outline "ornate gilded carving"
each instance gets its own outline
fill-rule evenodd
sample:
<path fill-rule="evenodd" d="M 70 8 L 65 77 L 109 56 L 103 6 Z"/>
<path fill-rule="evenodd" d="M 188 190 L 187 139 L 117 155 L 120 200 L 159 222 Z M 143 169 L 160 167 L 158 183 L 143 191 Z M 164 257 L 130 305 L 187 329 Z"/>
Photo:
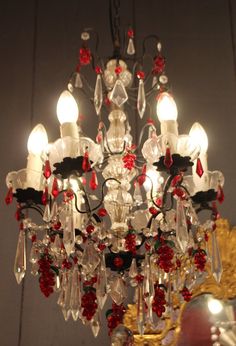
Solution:
<path fill-rule="evenodd" d="M 193 297 L 206 293 L 213 294 L 215 298 L 222 299 L 231 299 L 236 297 L 236 271 L 235 267 L 236 261 L 236 227 L 231 229 L 228 220 L 224 219 L 219 219 L 217 222 L 217 236 L 223 267 L 223 272 L 220 284 L 217 283 L 210 272 L 210 266 L 208 272 L 209 274 L 205 282 L 193 291 Z M 181 328 L 181 319 L 186 303 L 181 303 L 180 310 L 177 320 L 173 321 L 169 318 L 164 318 L 162 329 L 154 331 L 150 329 L 146 330 L 143 336 L 139 335 L 136 322 L 137 311 L 135 305 L 129 305 L 127 312 L 125 315 L 124 322 L 125 326 L 132 330 L 134 334 L 135 345 L 140 346 L 172 346 L 176 345 Z M 211 239 L 209 239 L 209 250 L 211 253 Z M 169 335 L 171 339 L 168 344 L 167 335 Z"/>

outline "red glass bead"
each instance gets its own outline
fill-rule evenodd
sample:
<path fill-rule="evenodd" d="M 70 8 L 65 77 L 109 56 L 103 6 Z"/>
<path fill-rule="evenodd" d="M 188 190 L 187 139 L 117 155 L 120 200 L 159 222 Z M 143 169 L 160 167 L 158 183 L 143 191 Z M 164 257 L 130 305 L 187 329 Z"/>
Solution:
<path fill-rule="evenodd" d="M 173 160 L 170 149 L 168 146 L 166 149 L 166 152 L 164 160 L 164 164 L 168 169 L 172 166 L 173 162 Z"/>
<path fill-rule="evenodd" d="M 36 234 L 33 234 L 31 238 L 32 243 L 34 243 L 35 242 L 37 238 Z"/>
<path fill-rule="evenodd" d="M 145 77 L 145 73 L 144 72 L 140 70 L 140 71 L 137 72 L 137 77 L 140 79 L 144 79 Z"/>
<path fill-rule="evenodd" d="M 91 59 L 91 53 L 89 48 L 84 48 L 86 47 L 82 48 L 81 48 L 79 52 L 79 56 L 80 64 L 83 65 L 88 65 L 90 63 Z"/>
<path fill-rule="evenodd" d="M 157 215 L 158 214 L 158 210 L 154 207 L 150 207 L 149 210 L 149 212 L 153 215 Z"/>
<path fill-rule="evenodd" d="M 61 222 L 59 221 L 53 224 L 53 228 L 56 230 L 59 230 L 61 227 Z"/>
<path fill-rule="evenodd" d="M 201 161 L 198 157 L 196 167 L 196 172 L 200 178 L 201 178 L 204 172 Z"/>
<path fill-rule="evenodd" d="M 51 192 L 54 198 L 56 198 L 58 196 L 59 192 L 58 182 L 56 176 L 53 181 L 52 190 L 52 192 Z"/>
<path fill-rule="evenodd" d="M 141 283 L 143 281 L 144 277 L 143 275 L 139 274 L 137 276 L 136 274 L 135 280 L 138 282 L 136 283 Z"/>
<path fill-rule="evenodd" d="M 51 169 L 49 160 L 46 160 L 45 163 L 44 167 L 44 171 L 43 173 L 45 178 L 48 179 L 51 175 Z"/>
<path fill-rule="evenodd" d="M 120 257 L 115 257 L 114 262 L 113 260 L 114 265 L 118 268 L 121 268 L 123 266 L 124 262 L 124 260 Z"/>
<path fill-rule="evenodd" d="M 222 188 L 220 184 L 218 187 L 217 196 L 217 200 L 220 202 L 218 203 L 223 203 L 224 199 L 224 193 Z"/>
<path fill-rule="evenodd" d="M 175 195 L 181 198 L 181 199 L 185 199 L 185 197 L 186 195 L 184 190 L 180 188 L 175 188 L 173 191 L 173 195 Z"/>
<path fill-rule="evenodd" d="M 134 31 L 130 28 L 127 33 L 128 37 L 130 38 L 134 38 Z"/>
<path fill-rule="evenodd" d="M 18 207 L 15 213 L 15 218 L 18 222 L 19 220 L 20 222 L 21 216 L 20 208 Z"/>
<path fill-rule="evenodd" d="M 98 211 L 98 215 L 101 217 L 105 217 L 107 214 L 107 212 L 105 208 L 100 208 Z"/>
<path fill-rule="evenodd" d="M 89 183 L 90 187 L 92 190 L 96 190 L 98 186 L 98 182 L 97 177 L 95 170 L 93 170 L 92 173 L 91 178 Z"/>
<path fill-rule="evenodd" d="M 42 198 L 42 204 L 45 205 L 47 204 L 48 200 L 48 187 L 46 186 L 43 193 Z"/>
<path fill-rule="evenodd" d="M 100 66 L 96 66 L 95 69 L 96 74 L 101 74 L 102 72 L 102 70 Z"/>
<path fill-rule="evenodd" d="M 147 120 L 147 124 L 152 125 L 154 125 L 154 120 L 150 118 L 148 119 Z"/>
<path fill-rule="evenodd" d="M 87 233 L 90 234 L 94 231 L 94 226 L 92 225 L 88 225 L 86 228 Z"/>
<path fill-rule="evenodd" d="M 162 206 L 162 202 L 163 202 L 161 197 L 160 197 L 158 198 L 157 198 L 155 202 L 158 207 L 161 207 Z"/>
<path fill-rule="evenodd" d="M 180 182 L 181 182 L 182 178 L 182 175 L 176 175 L 173 179 L 171 183 L 171 186 L 174 187 Z"/>
<path fill-rule="evenodd" d="M 12 203 L 13 199 L 13 189 L 11 186 L 8 190 L 7 194 L 5 198 L 5 203 L 8 205 Z"/>
<path fill-rule="evenodd" d="M 142 173 L 141 171 L 142 176 L 141 174 L 137 179 L 140 186 L 142 186 L 146 180 L 146 172 L 147 168 L 145 163 L 142 168 Z"/>
<path fill-rule="evenodd" d="M 136 155 L 132 153 L 128 152 L 122 159 L 122 160 L 124 163 L 124 167 L 128 169 L 128 170 L 132 170 L 135 166 Z"/>
<path fill-rule="evenodd" d="M 122 72 L 122 68 L 119 64 L 115 69 L 115 73 L 118 75 Z"/>
<path fill-rule="evenodd" d="M 111 104 L 111 102 L 108 96 L 107 96 L 104 101 L 106 106 L 109 107 Z"/>
<path fill-rule="evenodd" d="M 156 57 L 155 57 L 154 61 L 153 74 L 159 74 L 163 72 L 165 67 L 165 58 L 163 56 L 159 55 Z"/>
<path fill-rule="evenodd" d="M 86 150 L 83 158 L 82 167 L 82 168 L 84 172 L 88 172 L 91 168 L 90 162 L 89 160 L 89 156 L 87 151 Z"/>
<path fill-rule="evenodd" d="M 207 233 L 205 233 L 204 236 L 205 241 L 207 242 L 209 239 L 209 237 Z"/>
<path fill-rule="evenodd" d="M 81 64 L 77 64 L 76 68 L 76 72 L 79 73 L 80 73 L 81 66 L 79 65 Z"/>
<path fill-rule="evenodd" d="M 106 245 L 103 243 L 99 243 L 98 248 L 101 252 L 102 251 L 106 248 Z"/>

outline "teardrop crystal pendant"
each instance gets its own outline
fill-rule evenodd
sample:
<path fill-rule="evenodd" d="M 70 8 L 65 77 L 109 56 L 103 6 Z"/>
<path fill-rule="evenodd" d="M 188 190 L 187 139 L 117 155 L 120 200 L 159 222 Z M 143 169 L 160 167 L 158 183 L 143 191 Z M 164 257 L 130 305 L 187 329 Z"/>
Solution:
<path fill-rule="evenodd" d="M 73 210 L 72 205 L 70 202 L 65 218 L 65 224 L 63 234 L 63 243 L 66 250 L 68 256 L 70 256 L 71 252 L 74 250 L 75 236 L 74 223 L 73 214 Z"/>
<path fill-rule="evenodd" d="M 136 205 L 141 205 L 143 202 L 142 194 L 141 191 L 140 186 L 138 182 L 136 182 L 135 187 L 134 193 L 133 197 Z"/>
<path fill-rule="evenodd" d="M 59 192 L 58 182 L 56 176 L 53 181 L 52 190 L 52 192 L 51 192 L 54 198 L 56 198 L 58 196 Z"/>
<path fill-rule="evenodd" d="M 188 229 L 187 225 L 185 212 L 183 202 L 180 198 L 177 199 L 176 214 L 176 239 L 179 246 L 182 252 L 185 253 L 188 247 L 189 236 L 188 233 Z"/>
<path fill-rule="evenodd" d="M 45 162 L 43 174 L 46 179 L 48 179 L 51 175 L 51 169 L 49 160 L 46 160 Z"/>
<path fill-rule="evenodd" d="M 138 286 L 137 290 L 138 290 L 137 310 L 137 325 L 140 336 L 144 334 L 145 324 L 145 309 L 143 295 L 143 285 L 141 282 Z"/>
<path fill-rule="evenodd" d="M 200 158 L 198 158 L 197 161 L 196 167 L 196 171 L 197 175 L 201 178 L 204 172 Z"/>
<path fill-rule="evenodd" d="M 92 173 L 91 178 L 89 183 L 90 187 L 92 190 L 96 190 L 98 186 L 98 182 L 97 177 L 95 170 L 93 170 Z"/>
<path fill-rule="evenodd" d="M 130 278 L 134 278 L 138 275 L 138 271 L 137 267 L 136 260 L 137 259 L 133 258 L 131 264 L 129 272 L 129 276 Z"/>
<path fill-rule="evenodd" d="M 104 307 L 107 297 L 107 283 L 106 268 L 101 263 L 100 268 L 98 274 L 96 287 L 96 291 L 97 299 L 100 309 L 101 309 Z M 104 258 L 104 260 L 103 263 L 105 260 Z"/>
<path fill-rule="evenodd" d="M 76 321 L 78 318 L 80 314 L 81 304 L 81 294 L 80 281 L 79 274 L 77 266 L 75 266 L 73 270 L 72 276 L 71 287 L 70 306 L 70 308 L 73 320 Z"/>
<path fill-rule="evenodd" d="M 121 305 L 127 297 L 127 288 L 122 278 L 120 276 L 116 278 L 115 278 L 112 283 L 111 286 L 110 295 L 112 299 L 117 305 Z"/>
<path fill-rule="evenodd" d="M 91 324 L 91 327 L 94 337 L 97 337 L 99 333 L 100 329 L 100 324 L 98 311 L 94 316 L 92 320 L 90 326 Z"/>
<path fill-rule="evenodd" d="M 25 232 L 22 230 L 20 230 L 19 234 L 17 247 L 16 252 L 14 267 L 14 272 L 16 279 L 17 283 L 20 284 L 25 275 L 26 269 L 26 255 L 25 240 L 26 242 L 25 236 Z"/>
<path fill-rule="evenodd" d="M 220 283 L 221 278 L 223 270 L 220 253 L 216 236 L 216 231 L 213 231 L 212 234 L 212 257 L 211 268 L 212 274 L 218 284 Z"/>
<path fill-rule="evenodd" d="M 119 107 L 120 107 L 128 100 L 128 96 L 125 88 L 121 80 L 118 79 L 115 84 L 110 96 L 110 100 Z"/>
<path fill-rule="evenodd" d="M 44 213 L 43 216 L 43 221 L 47 222 L 46 223 L 50 222 L 51 218 L 51 213 L 49 204 L 48 203 L 45 207 Z"/>
<path fill-rule="evenodd" d="M 83 86 L 83 85 L 80 73 L 76 73 L 75 80 L 75 87 L 78 88 L 82 88 Z"/>
<path fill-rule="evenodd" d="M 97 115 L 101 114 L 100 113 L 103 101 L 102 81 L 101 76 L 99 73 L 97 76 L 95 88 L 94 97 L 94 104 Z"/>
<path fill-rule="evenodd" d="M 142 120 L 146 107 L 146 98 L 145 94 L 143 78 L 142 80 L 140 77 L 138 90 L 137 105 L 137 109 L 140 117 Z"/>
<path fill-rule="evenodd" d="M 172 165 L 173 164 L 173 160 L 171 152 L 169 147 L 167 147 L 166 150 L 166 152 L 164 160 L 164 165 L 169 169 Z"/>
<path fill-rule="evenodd" d="M 135 49 L 134 42 L 133 38 L 129 38 L 127 49 L 127 54 L 130 55 L 134 55 L 135 53 Z"/>

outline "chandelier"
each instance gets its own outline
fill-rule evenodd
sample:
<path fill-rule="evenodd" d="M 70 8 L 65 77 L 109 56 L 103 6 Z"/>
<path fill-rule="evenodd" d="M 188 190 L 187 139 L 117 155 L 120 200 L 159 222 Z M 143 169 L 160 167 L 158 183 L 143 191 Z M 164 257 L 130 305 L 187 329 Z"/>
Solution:
<path fill-rule="evenodd" d="M 124 41 L 121 37 L 119 10 L 119 1 L 110 1 L 110 18 L 113 53 L 112 57 L 101 59 L 98 54 L 98 36 L 91 28 L 82 32 L 77 66 L 57 103 L 57 115 L 60 125 L 60 138 L 49 144 L 46 131 L 40 123 L 33 129 L 29 137 L 27 167 L 18 171 L 8 173 L 6 180 L 8 190 L 5 200 L 8 205 L 15 199 L 17 203 L 16 218 L 19 224 L 19 233 L 14 268 L 16 280 L 19 285 L 26 274 L 26 240 L 31 244 L 29 259 L 31 274 L 38 277 L 40 290 L 47 298 L 52 294 L 58 294 L 58 304 L 61 308 L 65 319 L 73 318 L 91 326 L 94 336 L 98 334 L 100 327 L 100 312 L 109 296 L 111 308 L 106 312 L 109 334 L 122 322 L 128 290 L 132 289 L 137 307 L 137 328 L 142 335 L 148 325 L 154 327 L 160 319 L 173 313 L 177 301 L 189 301 L 194 287 L 205 280 L 208 266 L 218 283 L 223 272 L 215 231 L 215 222 L 218 217 L 217 204 L 224 201 L 223 189 L 224 177 L 220 171 L 208 171 L 207 162 L 208 139 L 200 123 L 195 123 L 187 135 L 179 135 L 177 120 L 178 111 L 166 76 L 166 63 L 159 38 L 153 34 L 143 39 L 141 56 L 136 55 L 135 33 L 131 27 L 127 29 Z M 79 116 L 80 99 L 86 96 L 94 105 L 94 126 L 99 126 L 95 141 L 84 134 Z M 138 140 L 135 144 L 131 135 L 130 119 L 147 118 Z M 155 52 L 152 56 L 147 45 L 149 41 L 153 43 Z M 96 79 L 95 86 L 88 82 L 92 72 Z M 198 217 L 201 211 L 203 216 L 210 215 L 205 219 Z M 209 252 L 208 237 L 212 243 Z"/>

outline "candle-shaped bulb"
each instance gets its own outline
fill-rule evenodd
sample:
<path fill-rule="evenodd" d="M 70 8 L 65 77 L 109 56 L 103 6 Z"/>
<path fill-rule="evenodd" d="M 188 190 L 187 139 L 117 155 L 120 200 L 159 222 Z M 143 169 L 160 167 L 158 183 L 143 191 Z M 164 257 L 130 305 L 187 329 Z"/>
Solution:
<path fill-rule="evenodd" d="M 65 123 L 76 123 L 76 122 L 78 118 L 79 111 L 78 106 L 73 96 L 72 95 L 68 90 L 64 90 L 61 94 L 58 100 L 57 107 L 57 116 L 60 123 L 62 125 Z"/>
<path fill-rule="evenodd" d="M 203 127 L 197 122 L 195 122 L 192 126 L 190 130 L 189 134 L 195 144 L 199 145 L 201 149 L 201 154 L 205 154 L 207 152 L 208 146 L 208 138 L 206 133 Z"/>
<path fill-rule="evenodd" d="M 46 148 L 48 144 L 48 140 L 47 133 L 43 125 L 41 124 L 37 124 L 39 125 L 36 125 L 30 134 L 28 140 L 27 146 L 29 154 L 32 154 L 40 156 Z"/>
<path fill-rule="evenodd" d="M 157 105 L 156 110 L 158 118 L 160 122 L 171 120 L 177 121 L 178 112 L 176 104 L 173 97 L 167 92 L 163 92 L 158 96 L 157 101 Z"/>

